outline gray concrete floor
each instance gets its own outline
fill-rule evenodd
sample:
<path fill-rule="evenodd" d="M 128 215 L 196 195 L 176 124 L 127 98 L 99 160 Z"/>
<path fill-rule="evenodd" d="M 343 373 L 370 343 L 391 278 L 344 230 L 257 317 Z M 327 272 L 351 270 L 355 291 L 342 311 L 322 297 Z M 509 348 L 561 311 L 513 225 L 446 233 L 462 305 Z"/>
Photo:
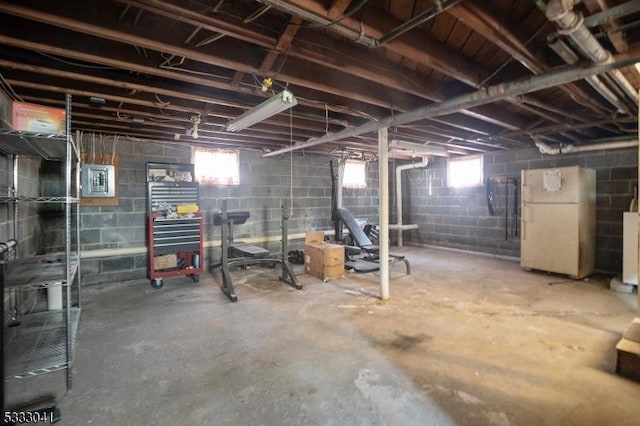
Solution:
<path fill-rule="evenodd" d="M 231 304 L 219 290 L 220 274 L 204 274 L 197 285 L 185 277 L 165 280 L 164 289 L 153 290 L 147 281 L 85 287 L 82 317 L 78 334 L 73 390 L 65 396 L 62 372 L 7 383 L 8 400 L 13 404 L 46 395 L 56 395 L 63 425 L 421 425 L 454 424 L 493 425 L 569 424 L 628 425 L 640 423 L 640 384 L 613 375 L 616 343 L 636 313 L 636 296 L 610 292 L 605 277 L 576 282 L 550 274 L 523 272 L 516 262 L 434 249 L 403 248 L 413 266 L 413 275 L 404 277 L 401 267 L 393 271 L 390 301 L 378 301 L 378 276 L 353 274 L 325 283 L 304 274 L 299 277 L 305 289 L 299 292 L 274 280 L 277 271 L 258 267 L 233 273 L 240 302 Z"/>

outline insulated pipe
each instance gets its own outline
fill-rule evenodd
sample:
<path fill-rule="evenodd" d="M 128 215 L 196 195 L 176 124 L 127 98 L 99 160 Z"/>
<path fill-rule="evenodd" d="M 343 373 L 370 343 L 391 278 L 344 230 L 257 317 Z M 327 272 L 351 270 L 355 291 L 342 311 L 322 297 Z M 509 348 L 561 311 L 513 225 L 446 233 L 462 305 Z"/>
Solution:
<path fill-rule="evenodd" d="M 583 53 L 594 62 L 600 64 L 608 63 L 612 60 L 610 52 L 603 48 L 584 23 L 582 15 L 573 11 L 575 0 L 551 0 L 547 6 L 546 11 L 546 15 L 549 20 L 553 22 L 561 29 L 561 33 L 569 36 Z M 636 95 L 630 84 L 621 72 L 613 70 L 609 73 L 631 99 L 636 100 Z"/>
<path fill-rule="evenodd" d="M 586 81 L 611 104 L 616 107 L 618 111 L 630 114 L 630 110 L 626 104 L 619 99 L 604 83 L 598 76 L 594 75 L 587 78 Z M 567 63 L 571 65 L 577 63 L 579 58 L 565 42 L 559 38 L 558 34 L 551 34 L 547 39 L 547 43 L 551 49 Z"/>
<path fill-rule="evenodd" d="M 390 267 L 389 262 L 389 196 L 388 173 L 389 166 L 388 161 L 388 130 L 386 127 L 378 130 L 378 156 L 379 178 L 379 209 L 380 215 L 379 220 L 380 224 L 379 241 L 378 240 L 379 250 L 380 280 L 380 298 L 383 300 L 389 300 L 389 271 Z"/>
<path fill-rule="evenodd" d="M 426 167 L 429 162 L 429 157 L 423 157 L 421 162 L 416 164 L 409 164 L 397 166 L 395 170 L 396 176 L 396 197 L 397 223 L 398 227 L 397 232 L 397 243 L 398 247 L 403 247 L 403 232 L 402 228 L 403 220 L 403 209 L 402 202 L 403 198 L 402 193 L 402 171 L 407 170 Z"/>
<path fill-rule="evenodd" d="M 638 147 L 638 141 L 637 136 L 632 139 L 621 141 L 617 141 L 584 145 L 579 146 L 571 145 L 566 145 L 562 147 L 555 147 L 539 140 L 534 141 L 541 153 L 545 154 L 554 155 L 563 154 L 584 152 L 611 149 L 617 149 L 633 147 Z"/>

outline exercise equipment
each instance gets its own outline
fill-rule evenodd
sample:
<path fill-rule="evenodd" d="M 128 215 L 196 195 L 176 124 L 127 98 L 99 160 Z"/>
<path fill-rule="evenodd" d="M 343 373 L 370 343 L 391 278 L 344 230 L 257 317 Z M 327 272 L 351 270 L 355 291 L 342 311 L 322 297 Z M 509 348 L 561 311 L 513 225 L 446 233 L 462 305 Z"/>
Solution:
<path fill-rule="evenodd" d="M 234 288 L 230 268 L 258 264 L 265 264 L 275 266 L 279 264 L 281 268 L 281 274 L 279 280 L 292 287 L 299 290 L 303 288 L 296 280 L 293 272 L 287 262 L 288 238 L 287 222 L 289 218 L 285 211 L 286 207 L 282 206 L 281 225 L 282 232 L 281 253 L 273 253 L 262 247 L 234 241 L 233 232 L 233 226 L 244 224 L 250 216 L 249 211 L 227 211 L 227 200 L 223 200 L 220 212 L 213 215 L 213 224 L 221 226 L 221 262 L 212 267 L 221 267 L 223 282 L 221 288 L 222 292 L 233 302 L 237 302 L 238 298 Z"/>
<path fill-rule="evenodd" d="M 346 246 L 345 251 L 346 256 L 345 267 L 353 270 L 357 272 L 371 272 L 379 269 L 379 246 L 374 244 L 360 227 L 353 216 L 350 211 L 344 208 L 337 208 L 336 211 L 337 218 L 345 225 L 349 232 L 350 239 L 356 246 Z M 401 262 L 405 264 L 406 274 L 410 276 L 410 263 L 404 256 L 389 254 L 390 268 L 396 263 Z M 353 256 L 361 253 L 364 252 L 364 256 L 360 257 Z"/>

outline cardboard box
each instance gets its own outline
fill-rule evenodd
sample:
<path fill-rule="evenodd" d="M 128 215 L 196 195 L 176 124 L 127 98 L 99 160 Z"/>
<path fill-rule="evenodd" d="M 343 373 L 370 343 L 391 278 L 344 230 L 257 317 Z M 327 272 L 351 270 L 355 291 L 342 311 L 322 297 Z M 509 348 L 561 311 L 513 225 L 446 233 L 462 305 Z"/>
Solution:
<path fill-rule="evenodd" d="M 155 270 L 167 269 L 176 268 L 177 266 L 177 258 L 176 254 L 165 254 L 167 255 L 154 256 L 154 264 Z"/>
<path fill-rule="evenodd" d="M 323 269 L 323 280 L 333 279 L 340 278 L 344 276 L 345 269 L 344 268 L 344 264 L 339 264 L 341 265 L 325 266 Z"/>
<path fill-rule="evenodd" d="M 310 231 L 312 232 L 307 232 L 305 235 L 305 245 L 308 244 L 316 242 L 324 242 L 324 231 Z"/>
<path fill-rule="evenodd" d="M 344 246 L 319 242 L 312 242 L 305 245 L 304 254 L 305 252 L 305 272 L 323 280 L 342 277 L 344 273 Z"/>
<path fill-rule="evenodd" d="M 14 130 L 50 134 L 61 134 L 65 133 L 65 121 L 66 115 L 64 109 L 52 108 L 39 105 L 14 101 L 12 105 L 12 124 Z"/>

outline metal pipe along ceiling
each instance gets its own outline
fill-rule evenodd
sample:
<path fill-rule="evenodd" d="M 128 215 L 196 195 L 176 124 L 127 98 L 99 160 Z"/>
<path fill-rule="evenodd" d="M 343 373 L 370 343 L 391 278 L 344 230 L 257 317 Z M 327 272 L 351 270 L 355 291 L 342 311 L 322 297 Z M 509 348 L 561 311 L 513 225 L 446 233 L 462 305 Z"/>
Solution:
<path fill-rule="evenodd" d="M 422 13 L 393 29 L 379 39 L 368 36 L 340 25 L 332 25 L 334 22 L 329 19 L 322 17 L 282 0 L 256 0 L 266 5 L 270 6 L 289 14 L 319 25 L 326 25 L 326 28 L 339 34 L 359 44 L 372 48 L 377 48 L 391 41 L 405 33 L 435 17 L 446 10 L 460 2 L 462 0 L 446 0 L 443 2 L 438 2 L 438 6 Z"/>
<path fill-rule="evenodd" d="M 296 16 L 304 20 L 321 25 L 326 25 L 326 28 L 339 34 L 340 35 L 353 41 L 371 48 L 375 48 L 377 44 L 377 40 L 371 37 L 363 35 L 361 33 L 339 25 L 333 25 L 331 20 L 317 15 L 314 13 L 281 0 L 257 0 L 261 3 L 274 7 L 274 8 L 291 15 Z"/>
<path fill-rule="evenodd" d="M 262 157 L 270 157 L 297 150 L 304 149 L 330 142 L 341 140 L 373 132 L 386 127 L 398 127 L 415 121 L 447 114 L 528 93 L 553 87 L 586 78 L 592 75 L 607 72 L 620 67 L 628 66 L 640 61 L 640 53 L 621 55 L 619 60 L 614 59 L 610 62 L 605 64 L 595 64 L 590 66 L 578 65 L 518 81 L 503 83 L 484 88 L 470 94 L 459 96 L 442 102 L 421 107 L 408 112 L 391 116 L 372 122 L 307 141 L 290 147 L 284 148 L 262 155 Z"/>
<path fill-rule="evenodd" d="M 594 75 L 587 78 L 586 81 L 610 103 L 618 109 L 618 111 L 631 114 L 630 108 L 614 93 L 609 89 L 599 77 Z M 552 34 L 547 38 L 547 43 L 554 52 L 568 64 L 572 65 L 578 62 L 579 58 L 567 44 L 556 34 Z"/>
<path fill-rule="evenodd" d="M 560 33 L 569 36 L 585 56 L 596 63 L 606 63 L 611 61 L 611 54 L 607 50 L 603 48 L 584 23 L 582 15 L 573 11 L 575 0 L 551 0 L 547 6 L 546 11 L 547 18 L 558 26 Z M 636 96 L 632 86 L 620 71 L 612 70 L 609 74 L 629 98 L 634 101 L 635 108 Z"/>
<path fill-rule="evenodd" d="M 460 2 L 462 0 L 450 0 L 442 2 L 437 1 L 437 6 L 422 13 L 414 17 L 408 21 L 402 24 L 390 31 L 388 33 L 376 40 L 376 47 L 379 47 L 388 42 L 400 36 L 406 32 L 426 22 Z"/>

